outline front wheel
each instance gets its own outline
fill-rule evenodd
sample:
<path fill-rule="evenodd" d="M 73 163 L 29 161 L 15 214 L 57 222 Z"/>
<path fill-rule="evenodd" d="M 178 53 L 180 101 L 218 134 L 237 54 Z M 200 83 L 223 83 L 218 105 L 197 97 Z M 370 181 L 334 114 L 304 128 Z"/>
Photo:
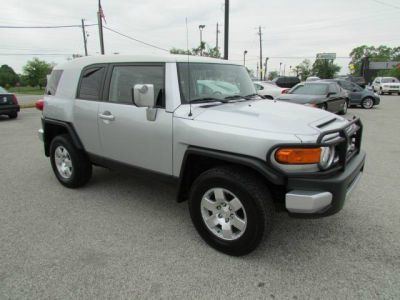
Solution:
<path fill-rule="evenodd" d="M 207 171 L 200 175 L 195 181 L 191 189 L 189 201 L 189 207 L 191 218 L 199 234 L 209 245 L 222 252 L 230 255 L 239 256 L 247 254 L 256 248 L 262 240 L 263 236 L 271 230 L 273 210 L 273 203 L 268 190 L 264 184 L 252 173 L 244 169 L 232 167 L 219 167 Z"/>
<path fill-rule="evenodd" d="M 74 146 L 68 135 L 58 135 L 52 141 L 50 147 L 50 158 L 52 167 L 55 174 L 60 183 L 69 188 L 76 188 L 82 186 L 88 182 L 91 177 L 92 171 L 92 166 L 86 154 Z"/>

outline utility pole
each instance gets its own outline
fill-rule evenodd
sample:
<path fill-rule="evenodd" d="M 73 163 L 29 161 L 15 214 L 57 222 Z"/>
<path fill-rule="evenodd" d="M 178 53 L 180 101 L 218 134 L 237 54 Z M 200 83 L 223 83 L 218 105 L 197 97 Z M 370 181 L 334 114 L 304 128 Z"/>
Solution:
<path fill-rule="evenodd" d="M 284 64 L 284 76 L 286 76 L 285 72 L 286 64 Z"/>
<path fill-rule="evenodd" d="M 224 59 L 226 60 L 228 59 L 228 55 L 229 37 L 229 0 L 225 0 L 225 12 L 224 31 Z"/>
<path fill-rule="evenodd" d="M 97 14 L 98 20 L 99 34 L 100 46 L 101 54 L 104 55 L 105 53 L 104 48 L 103 31 L 103 27 L 102 20 L 103 16 L 102 9 L 101 5 L 100 0 L 98 2 L 98 10 Z"/>
<path fill-rule="evenodd" d="M 281 70 L 282 62 L 280 62 L 279 72 L 279 76 L 281 76 Z"/>
<path fill-rule="evenodd" d="M 246 50 L 244 50 L 243 55 L 243 65 L 246 66 L 246 59 L 245 61 L 246 54 L 249 52 Z"/>
<path fill-rule="evenodd" d="M 203 43 L 202 36 L 202 32 L 205 27 L 205 25 L 199 25 L 200 37 L 200 54 L 202 57 L 203 53 Z"/>
<path fill-rule="evenodd" d="M 85 52 L 85 56 L 88 56 L 87 45 L 86 31 L 85 28 L 84 19 L 81 19 L 82 26 L 83 36 L 84 48 Z"/>
<path fill-rule="evenodd" d="M 218 51 L 219 47 L 219 32 L 220 34 L 219 25 L 217 21 L 216 28 L 216 48 Z"/>
<path fill-rule="evenodd" d="M 262 64 L 263 66 L 262 61 L 262 37 L 261 26 L 259 26 L 259 33 L 258 31 L 260 46 L 260 64 L 259 62 L 260 68 L 260 79 L 261 81 L 263 76 L 262 73 L 262 69 L 263 71 Z"/>
<path fill-rule="evenodd" d="M 264 80 L 265 80 L 269 79 L 266 77 L 268 76 L 267 73 L 267 65 L 269 58 L 270 57 L 266 57 L 265 60 L 265 67 Z"/>
<path fill-rule="evenodd" d="M 259 63 L 257 61 L 257 69 L 256 74 L 258 74 L 259 70 Z"/>

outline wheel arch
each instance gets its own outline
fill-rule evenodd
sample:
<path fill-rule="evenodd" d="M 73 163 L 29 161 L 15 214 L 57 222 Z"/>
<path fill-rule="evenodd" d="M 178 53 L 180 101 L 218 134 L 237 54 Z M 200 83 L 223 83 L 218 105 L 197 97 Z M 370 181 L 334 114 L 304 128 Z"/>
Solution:
<path fill-rule="evenodd" d="M 83 145 L 77 133 L 72 124 L 62 121 L 52 119 L 42 118 L 42 124 L 44 132 L 44 145 L 45 155 L 48 157 L 50 154 L 50 145 L 54 137 L 61 134 L 67 134 L 70 136 L 74 146 L 78 149 L 84 150 Z"/>
<path fill-rule="evenodd" d="M 284 186 L 286 180 L 284 176 L 271 169 L 267 166 L 266 162 L 259 159 L 243 155 L 204 148 L 189 146 L 185 153 L 182 163 L 179 177 L 177 197 L 177 202 L 182 202 L 186 200 L 192 184 L 199 175 L 205 171 L 218 166 L 232 165 L 247 169 L 260 176 L 270 188 L 272 194 L 277 193 L 276 198 L 280 198 L 281 190 Z"/>

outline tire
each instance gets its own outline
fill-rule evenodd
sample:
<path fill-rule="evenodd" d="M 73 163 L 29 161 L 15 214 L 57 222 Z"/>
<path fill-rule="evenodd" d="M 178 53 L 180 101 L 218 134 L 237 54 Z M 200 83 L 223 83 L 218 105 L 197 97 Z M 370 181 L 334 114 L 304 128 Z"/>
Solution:
<path fill-rule="evenodd" d="M 323 103 L 321 107 L 322 110 L 327 110 L 327 104 L 325 103 Z"/>
<path fill-rule="evenodd" d="M 396 93 L 400 96 L 400 92 Z"/>
<path fill-rule="evenodd" d="M 269 95 L 267 95 L 263 97 L 266 99 L 271 100 L 272 100 L 275 98 Z"/>
<path fill-rule="evenodd" d="M 365 109 L 369 109 L 373 108 L 374 104 L 374 102 L 372 98 L 368 97 L 364 99 L 363 99 L 361 103 L 361 106 Z"/>
<path fill-rule="evenodd" d="M 12 113 L 8 114 L 8 115 L 10 119 L 14 119 L 18 117 L 18 113 L 16 112 Z"/>
<path fill-rule="evenodd" d="M 50 160 L 54 173 L 61 184 L 69 188 L 77 188 L 83 186 L 90 180 L 92 173 L 92 166 L 86 154 L 82 151 L 76 148 L 68 135 L 58 135 L 52 141 L 50 147 Z"/>
<path fill-rule="evenodd" d="M 349 101 L 347 100 L 346 99 L 345 104 L 343 108 L 339 113 L 339 115 L 345 115 L 347 112 L 349 105 Z"/>
<path fill-rule="evenodd" d="M 384 95 L 383 91 L 382 90 L 381 88 L 378 93 L 380 95 Z"/>
<path fill-rule="evenodd" d="M 258 246 L 264 235 L 268 234 L 272 228 L 272 224 L 274 209 L 273 203 L 269 191 L 263 182 L 250 171 L 237 167 L 230 167 L 228 166 L 211 169 L 201 174 L 195 181 L 191 187 L 189 201 L 189 208 L 192 221 L 200 236 L 212 247 L 228 255 L 237 256 L 248 254 Z M 204 202 L 208 202 L 211 206 L 214 212 L 210 211 L 204 207 Z M 213 225 L 207 225 L 205 220 L 208 218 L 213 218 Z M 234 198 L 238 199 L 242 209 L 237 210 L 239 206 L 237 201 L 231 202 Z M 225 198 L 226 205 L 220 204 Z M 218 191 L 224 197 L 218 196 Z M 235 227 L 235 223 L 242 226 Z M 207 198 L 212 200 L 210 201 L 203 200 Z M 237 222 L 239 218 L 242 222 Z M 222 229 L 224 224 L 225 230 Z"/>

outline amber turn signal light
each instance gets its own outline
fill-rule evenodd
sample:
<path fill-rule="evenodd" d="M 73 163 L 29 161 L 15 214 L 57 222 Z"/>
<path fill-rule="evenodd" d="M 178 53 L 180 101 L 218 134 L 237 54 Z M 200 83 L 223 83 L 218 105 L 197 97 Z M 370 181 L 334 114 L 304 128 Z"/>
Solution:
<path fill-rule="evenodd" d="M 315 164 L 320 162 L 321 152 L 321 148 L 281 148 L 276 151 L 275 156 L 276 161 L 283 164 Z"/>

